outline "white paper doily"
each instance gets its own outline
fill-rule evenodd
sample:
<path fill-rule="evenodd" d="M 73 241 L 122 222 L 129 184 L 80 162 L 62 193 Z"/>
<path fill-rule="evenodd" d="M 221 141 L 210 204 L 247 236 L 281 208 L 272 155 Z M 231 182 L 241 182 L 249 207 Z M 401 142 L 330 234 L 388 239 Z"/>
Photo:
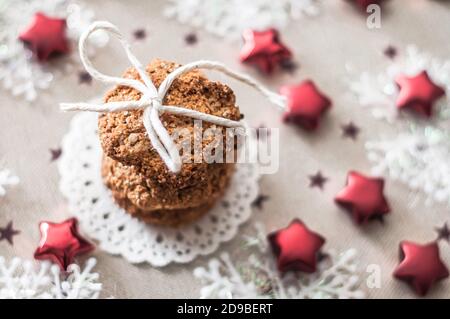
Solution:
<path fill-rule="evenodd" d="M 101 157 L 102 153 L 97 131 L 97 114 L 89 113 L 80 113 L 73 118 L 70 128 L 62 143 L 62 155 L 58 163 L 58 168 L 61 176 L 60 185 L 61 192 L 67 199 L 70 212 L 77 217 L 84 232 L 91 237 L 98 240 L 100 248 L 112 254 L 119 254 L 132 263 L 147 262 L 155 266 L 164 266 L 172 262 L 184 263 L 192 261 L 197 255 L 206 255 L 215 251 L 220 243 L 230 240 L 236 235 L 239 225 L 248 220 L 251 214 L 251 204 L 258 195 L 258 168 L 256 164 L 237 164 L 237 168 L 229 187 L 224 197 L 214 208 L 198 221 L 187 226 L 175 229 L 148 225 L 129 215 L 121 208 L 115 204 L 109 190 L 104 186 L 101 176 Z"/>

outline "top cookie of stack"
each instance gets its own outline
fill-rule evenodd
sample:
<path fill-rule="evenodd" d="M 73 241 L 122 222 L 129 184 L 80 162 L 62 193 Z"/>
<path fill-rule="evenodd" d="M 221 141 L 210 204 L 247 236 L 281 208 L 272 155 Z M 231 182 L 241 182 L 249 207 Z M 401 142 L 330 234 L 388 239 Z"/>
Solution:
<path fill-rule="evenodd" d="M 165 171 L 169 173 L 164 163 L 152 146 L 144 127 L 142 119 L 143 110 L 116 112 L 102 114 L 99 119 L 99 132 L 102 146 L 106 155 L 124 164 L 152 166 L 156 167 L 163 166 Z M 166 96 L 163 103 L 167 105 L 174 105 L 233 120 L 239 120 L 240 116 L 239 108 L 235 104 L 235 97 L 233 92 L 229 87 L 218 82 L 210 81 L 198 71 L 192 71 L 178 77 L 173 83 Z M 156 59 L 147 66 L 146 71 L 157 88 L 167 75 L 181 65 Z M 170 135 L 176 129 L 187 129 L 193 132 L 193 122 L 191 118 L 178 116 L 166 113 L 160 117 Z M 105 94 L 105 102 L 137 100 L 141 97 L 141 93 L 133 88 L 123 86 L 119 86 Z M 140 79 L 138 72 L 133 68 L 129 68 L 124 74 L 124 78 Z M 205 122 L 203 128 L 212 126 Z M 183 165 L 182 172 L 189 168 Z"/>

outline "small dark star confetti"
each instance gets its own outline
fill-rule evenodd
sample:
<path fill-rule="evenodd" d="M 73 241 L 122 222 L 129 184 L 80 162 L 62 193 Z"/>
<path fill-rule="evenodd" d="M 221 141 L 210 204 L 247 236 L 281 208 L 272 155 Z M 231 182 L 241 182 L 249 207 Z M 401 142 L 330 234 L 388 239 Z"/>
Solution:
<path fill-rule="evenodd" d="M 145 29 L 138 29 L 133 32 L 134 39 L 135 38 L 137 40 L 142 40 L 146 38 L 147 34 Z"/>
<path fill-rule="evenodd" d="M 358 127 L 352 122 L 347 123 L 349 124 L 343 125 L 342 126 L 342 136 L 345 138 L 350 138 L 354 140 L 356 140 L 358 135 L 360 131 L 359 127 Z"/>
<path fill-rule="evenodd" d="M 261 194 L 253 201 L 252 206 L 253 207 L 257 208 L 261 210 L 263 207 L 264 202 L 268 200 L 269 198 L 269 196 Z"/>
<path fill-rule="evenodd" d="M 396 48 L 392 46 L 388 46 L 384 51 L 384 55 L 390 59 L 394 59 L 397 55 L 397 53 L 398 53 Z"/>
<path fill-rule="evenodd" d="M 78 83 L 81 84 L 88 84 L 88 85 L 92 83 L 92 78 L 90 74 L 88 72 L 84 71 L 80 71 L 78 74 Z"/>
<path fill-rule="evenodd" d="M 13 226 L 12 221 L 10 221 L 5 228 L 1 228 L 0 226 L 0 241 L 5 240 L 7 240 L 11 246 L 12 244 L 13 246 L 13 236 L 17 235 L 21 232 L 19 231 L 14 229 Z"/>
<path fill-rule="evenodd" d="M 441 239 L 445 240 L 450 243 L 450 230 L 448 227 L 447 223 L 443 223 L 445 224 L 441 227 L 436 227 L 435 229 L 438 235 L 437 240 L 441 240 Z"/>
<path fill-rule="evenodd" d="M 322 175 L 321 171 L 319 171 L 314 175 L 310 175 L 309 178 L 310 182 L 309 187 L 312 188 L 317 187 L 323 190 L 325 184 L 328 180 L 329 179 Z"/>
<path fill-rule="evenodd" d="M 280 62 L 280 68 L 284 71 L 290 74 L 293 74 L 298 70 L 299 66 L 296 62 L 290 59 L 286 60 L 284 60 Z"/>
<path fill-rule="evenodd" d="M 194 33 L 190 33 L 186 35 L 185 34 L 184 40 L 187 45 L 193 45 L 197 43 L 198 41 L 197 35 Z"/>
<path fill-rule="evenodd" d="M 56 161 L 60 157 L 62 153 L 62 149 L 60 148 L 56 148 L 58 149 L 50 149 L 51 157 L 51 162 Z"/>

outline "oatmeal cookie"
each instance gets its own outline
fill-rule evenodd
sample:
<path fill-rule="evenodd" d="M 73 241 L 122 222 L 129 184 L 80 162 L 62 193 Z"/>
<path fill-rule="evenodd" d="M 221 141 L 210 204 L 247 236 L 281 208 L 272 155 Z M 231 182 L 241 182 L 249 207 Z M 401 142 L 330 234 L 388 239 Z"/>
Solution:
<path fill-rule="evenodd" d="M 164 209 L 148 211 L 143 210 L 133 205 L 128 198 L 124 197 L 122 193 L 113 191 L 112 194 L 116 203 L 131 215 L 149 224 L 174 227 L 188 224 L 197 220 L 204 215 L 216 204 L 216 200 L 209 201 L 197 207 L 193 207 L 182 209 Z"/>
<path fill-rule="evenodd" d="M 102 113 L 99 118 L 99 134 L 102 147 L 106 155 L 126 165 L 136 165 L 157 167 L 160 172 L 161 178 L 170 173 L 162 160 L 151 144 L 142 121 L 143 110 Z M 218 82 L 210 81 L 198 71 L 192 71 L 179 77 L 174 81 L 163 102 L 167 105 L 174 105 L 233 120 L 240 120 L 239 108 L 235 105 L 235 95 L 229 87 Z M 170 134 L 178 130 L 190 132 L 193 137 L 194 127 L 194 120 L 188 117 L 178 116 L 167 113 L 161 115 L 161 121 Z M 145 68 L 157 88 L 167 75 L 181 65 L 159 60 L 154 60 Z M 134 100 L 140 99 L 141 93 L 132 88 L 124 86 L 118 86 L 107 93 L 104 99 L 107 102 Z M 139 73 L 133 68 L 129 68 L 123 76 L 127 78 L 139 79 Z M 225 138 L 225 129 L 214 124 L 202 122 L 202 133 L 208 128 L 219 128 L 223 130 L 223 134 Z M 202 139 L 202 146 L 205 147 L 211 143 L 211 139 Z M 182 154 L 189 160 L 193 161 L 194 154 Z M 182 167 L 182 172 L 190 169 Z"/>
<path fill-rule="evenodd" d="M 140 209 L 145 211 L 162 209 L 181 209 L 199 206 L 209 200 L 214 200 L 220 196 L 224 191 L 234 170 L 234 164 L 222 164 L 218 165 L 212 164 L 208 175 L 202 180 L 187 187 L 180 188 L 169 191 L 164 187 L 154 187 L 150 178 L 147 177 L 147 171 L 132 165 L 127 166 L 108 157 L 104 156 L 102 163 L 102 176 L 107 187 L 116 192 L 122 194 L 121 196 L 128 199 L 133 205 Z"/>

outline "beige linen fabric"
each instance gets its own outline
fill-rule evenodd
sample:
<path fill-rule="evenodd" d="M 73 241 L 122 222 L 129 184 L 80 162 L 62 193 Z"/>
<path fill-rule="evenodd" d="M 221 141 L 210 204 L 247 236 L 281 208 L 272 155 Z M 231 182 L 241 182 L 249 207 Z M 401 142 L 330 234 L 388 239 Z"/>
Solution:
<path fill-rule="evenodd" d="M 264 123 L 267 127 L 280 127 L 280 169 L 276 174 L 263 177 L 260 192 L 270 196 L 262 211 L 255 210 L 251 221 L 242 227 L 241 233 L 249 233 L 255 221 L 263 222 L 269 231 L 285 226 L 295 217 L 302 219 L 309 227 L 327 237 L 326 249 L 343 250 L 356 247 L 364 279 L 368 276 L 364 268 L 370 264 L 380 264 L 382 278 L 381 289 L 368 289 L 363 281 L 363 287 L 371 298 L 410 298 L 415 296 L 408 286 L 392 278 L 392 272 L 398 261 L 398 243 L 404 239 L 420 242 L 432 241 L 435 237 L 434 227 L 450 221 L 449 208 L 442 205 L 425 206 L 423 199 L 413 208 L 408 189 L 402 184 L 387 179 L 386 192 L 393 211 L 382 226 L 375 222 L 364 228 L 355 227 L 350 218 L 333 203 L 333 195 L 344 186 L 347 170 L 354 169 L 368 173 L 371 167 L 365 155 L 364 142 L 392 130 L 388 124 L 375 120 L 368 111 L 347 95 L 345 63 L 350 61 L 357 69 L 375 72 L 383 70 L 389 61 L 381 53 L 388 44 L 396 45 L 401 53 L 407 44 L 415 44 L 420 48 L 442 58 L 450 59 L 450 1 L 417 0 L 413 1 L 392 0 L 383 12 L 382 29 L 370 30 L 366 28 L 365 19 L 340 0 L 326 0 L 321 16 L 313 19 L 300 19 L 281 32 L 283 41 L 290 47 L 301 66 L 295 75 L 280 72 L 272 76 L 262 77 L 252 69 L 247 69 L 238 62 L 239 42 L 227 42 L 201 30 L 197 31 L 199 42 L 194 46 L 184 46 L 183 36 L 193 29 L 162 17 L 163 1 L 114 1 L 98 0 L 88 3 L 96 12 L 97 18 L 108 20 L 115 24 L 131 39 L 133 30 L 144 27 L 148 34 L 147 40 L 133 42 L 133 50 L 139 59 L 145 62 L 157 57 L 184 63 L 205 58 L 224 62 L 231 68 L 247 71 L 275 90 L 282 84 L 293 84 L 310 77 L 334 100 L 334 106 L 317 133 L 309 134 L 292 127 L 281 124 L 279 111 L 254 91 L 230 79 L 217 77 L 232 87 L 247 121 L 256 126 Z M 85 101 L 103 94 L 107 88 L 95 82 L 90 86 L 78 84 L 77 70 L 66 76 L 57 76 L 51 88 L 31 104 L 14 98 L 4 91 L 0 92 L 0 156 L 2 163 L 21 177 L 21 183 L 16 187 L 9 189 L 6 197 L 0 199 L 0 227 L 12 220 L 21 234 L 15 237 L 13 248 L 4 241 L 0 242 L 0 255 L 31 258 L 39 240 L 38 222 L 42 220 L 60 221 L 69 216 L 58 188 L 59 178 L 56 163 L 50 163 L 50 148 L 58 147 L 73 114 L 64 114 L 58 111 L 58 102 Z M 136 298 L 195 298 L 199 296 L 200 284 L 191 273 L 195 267 L 206 264 L 209 257 L 202 257 L 187 265 L 172 265 L 159 269 L 146 265 L 131 265 L 121 257 L 112 256 L 97 249 L 92 255 L 98 259 L 97 269 L 104 285 L 103 297 Z M 107 48 L 99 51 L 94 62 L 99 69 L 118 76 L 128 65 L 128 60 L 113 40 Z M 320 170 L 330 179 L 323 191 L 308 188 L 308 176 Z M 356 142 L 341 137 L 341 125 L 354 121 L 363 130 Z M 427 297 L 450 298 L 450 279 L 435 287 Z M 220 247 L 219 251 L 227 251 L 237 258 L 242 252 L 241 239 L 237 238 Z M 440 242 L 442 258 L 450 267 L 450 246 L 445 242 Z"/>

